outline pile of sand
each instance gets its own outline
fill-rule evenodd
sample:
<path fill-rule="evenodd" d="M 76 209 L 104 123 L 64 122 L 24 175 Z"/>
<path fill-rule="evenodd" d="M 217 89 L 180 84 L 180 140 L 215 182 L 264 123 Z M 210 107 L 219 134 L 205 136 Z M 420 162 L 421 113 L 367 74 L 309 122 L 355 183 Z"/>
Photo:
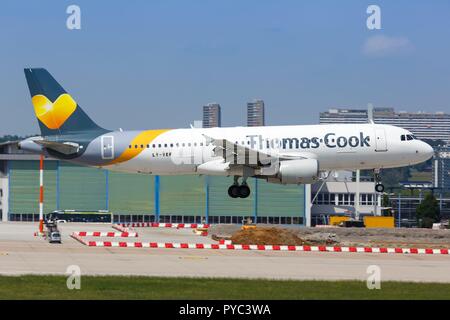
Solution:
<path fill-rule="evenodd" d="M 328 228 L 313 228 L 294 226 L 287 228 L 281 226 L 263 225 L 258 225 L 256 230 L 240 231 L 241 226 L 234 224 L 220 224 L 216 225 L 212 225 L 209 232 L 215 240 L 225 239 L 230 240 L 237 244 L 270 244 L 287 245 L 299 243 L 302 245 L 329 245 L 352 246 L 375 247 L 403 247 L 436 248 L 450 248 L 450 229 L 440 230 L 405 228 L 386 229 L 370 228 L 342 228 L 338 227 Z M 259 232 L 262 230 L 271 230 L 267 231 Z M 261 237 L 263 241 L 258 241 Z"/>
<path fill-rule="evenodd" d="M 268 245 L 301 245 L 305 244 L 301 238 L 297 236 L 295 232 L 287 229 L 283 229 L 274 227 L 257 227 L 253 229 L 241 230 L 237 231 L 232 235 L 231 239 L 233 244 L 244 244 L 251 245 L 249 244 Z"/>

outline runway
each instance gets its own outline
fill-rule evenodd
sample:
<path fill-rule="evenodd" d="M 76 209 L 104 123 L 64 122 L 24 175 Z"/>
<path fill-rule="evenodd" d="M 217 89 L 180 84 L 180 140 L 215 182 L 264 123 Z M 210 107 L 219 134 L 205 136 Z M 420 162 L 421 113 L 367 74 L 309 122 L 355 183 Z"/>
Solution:
<path fill-rule="evenodd" d="M 79 225 L 73 224 L 61 225 L 63 245 L 50 244 L 41 238 L 32 236 L 37 226 L 26 223 L 1 223 L 0 228 L 0 274 L 9 275 L 34 274 L 64 274 L 68 266 L 73 265 L 79 266 L 83 275 L 134 275 L 157 276 L 218 277 L 248 278 L 341 280 L 348 279 L 366 280 L 368 276 L 367 269 L 370 265 L 380 266 L 382 281 L 394 280 L 399 281 L 450 282 L 450 255 L 407 255 L 363 253 L 289 252 L 198 250 L 176 249 L 122 248 L 104 248 L 86 247 L 67 236 L 74 230 L 93 231 L 111 231 L 110 225 Z M 145 230 L 137 229 L 145 240 L 162 241 L 175 237 L 177 241 L 204 242 L 213 240 L 204 237 L 194 236 L 190 230 L 164 230 L 151 228 Z"/>

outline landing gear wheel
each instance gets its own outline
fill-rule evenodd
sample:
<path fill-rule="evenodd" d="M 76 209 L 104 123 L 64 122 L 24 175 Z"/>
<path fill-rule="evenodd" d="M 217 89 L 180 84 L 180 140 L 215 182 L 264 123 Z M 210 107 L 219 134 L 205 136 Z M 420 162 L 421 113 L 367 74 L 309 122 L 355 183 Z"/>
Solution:
<path fill-rule="evenodd" d="M 250 194 L 250 188 L 246 185 L 243 185 L 239 186 L 239 197 L 243 198 L 247 198 Z"/>
<path fill-rule="evenodd" d="M 383 184 L 381 182 L 381 170 L 379 167 L 378 169 L 374 169 L 374 177 L 375 187 L 375 191 L 379 193 L 383 193 L 385 188 Z"/>
<path fill-rule="evenodd" d="M 379 183 L 375 185 L 375 191 L 380 193 L 384 192 L 384 191 L 385 188 L 383 184 Z"/>
<path fill-rule="evenodd" d="M 236 198 L 240 196 L 240 187 L 237 185 L 231 185 L 228 189 L 228 195 L 233 198 Z"/>

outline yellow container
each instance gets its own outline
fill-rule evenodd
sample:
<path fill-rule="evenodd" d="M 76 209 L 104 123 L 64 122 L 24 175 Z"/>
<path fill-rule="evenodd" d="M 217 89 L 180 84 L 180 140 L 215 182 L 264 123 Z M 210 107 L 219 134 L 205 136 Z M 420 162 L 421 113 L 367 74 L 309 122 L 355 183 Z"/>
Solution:
<path fill-rule="evenodd" d="M 329 224 L 334 226 L 338 225 L 342 222 L 344 221 L 348 221 L 350 218 L 346 216 L 330 216 L 329 219 Z"/>
<path fill-rule="evenodd" d="M 364 219 L 364 224 L 366 228 L 394 228 L 395 226 L 395 222 L 394 217 L 389 217 L 369 216 L 365 216 Z"/>

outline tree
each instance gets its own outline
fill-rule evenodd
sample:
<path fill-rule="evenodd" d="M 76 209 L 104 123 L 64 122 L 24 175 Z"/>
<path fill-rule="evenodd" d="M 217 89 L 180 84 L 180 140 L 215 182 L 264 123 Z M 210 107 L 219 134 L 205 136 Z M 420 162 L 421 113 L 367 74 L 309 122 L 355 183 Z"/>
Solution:
<path fill-rule="evenodd" d="M 423 201 L 417 206 L 416 211 L 416 216 L 417 222 L 419 227 L 427 228 L 431 228 L 433 223 L 440 221 L 440 210 L 438 202 L 433 193 L 427 193 Z"/>
<path fill-rule="evenodd" d="M 408 181 L 408 180 L 410 176 L 410 167 L 401 167 L 403 168 L 399 168 L 383 169 L 381 172 L 381 176 L 383 183 L 386 187 L 398 187 L 400 181 Z"/>
<path fill-rule="evenodd" d="M 388 209 L 386 209 L 383 210 L 383 216 L 392 216 L 391 204 L 389 196 L 387 194 L 383 194 L 382 199 L 381 206 Z"/>
<path fill-rule="evenodd" d="M 10 141 L 14 141 L 23 140 L 24 138 L 20 136 L 16 135 L 3 135 L 5 136 L 0 136 L 0 143 Z"/>

